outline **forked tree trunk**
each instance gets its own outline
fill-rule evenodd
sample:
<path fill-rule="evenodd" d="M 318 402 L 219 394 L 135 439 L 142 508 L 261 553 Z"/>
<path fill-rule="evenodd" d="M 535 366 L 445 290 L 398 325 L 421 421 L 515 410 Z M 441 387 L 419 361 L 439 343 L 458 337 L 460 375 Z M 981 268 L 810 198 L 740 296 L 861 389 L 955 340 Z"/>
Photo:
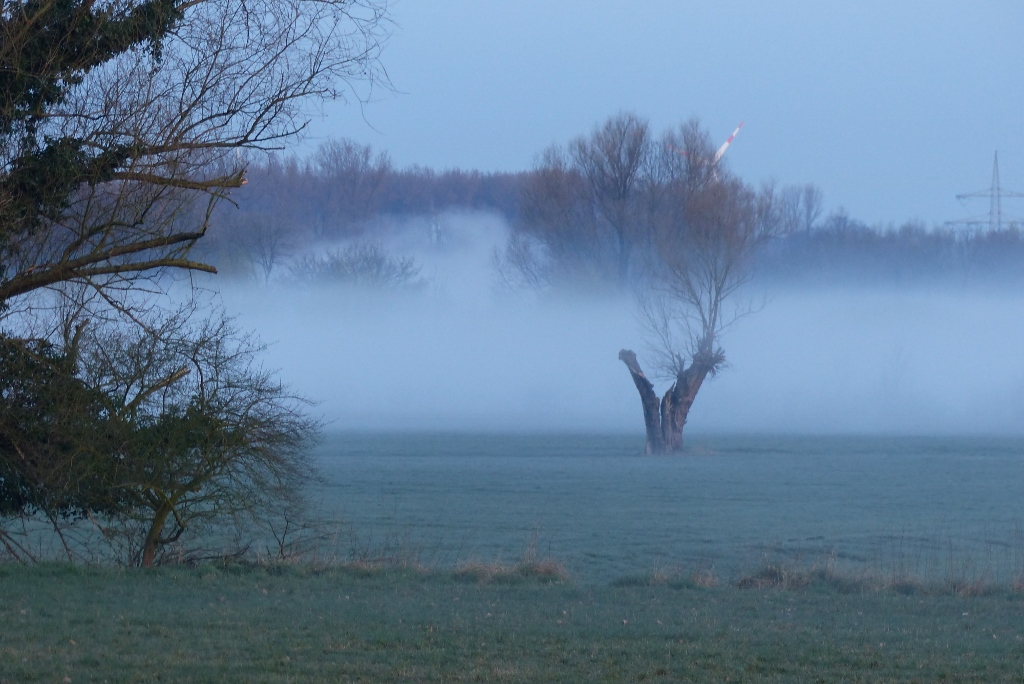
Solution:
<path fill-rule="evenodd" d="M 646 450 L 647 454 L 658 454 L 680 452 L 683 447 L 683 431 L 689 411 L 704 380 L 722 361 L 721 352 L 710 354 L 699 354 L 688 367 L 679 371 L 675 382 L 659 401 L 652 384 L 646 377 L 637 361 L 635 353 L 629 350 L 620 350 L 619 357 L 629 370 L 640 395 L 643 408 L 647 437 Z"/>
<path fill-rule="evenodd" d="M 145 540 L 141 562 L 141 566 L 147 568 L 153 565 L 158 548 L 160 544 L 160 536 L 167 519 L 172 511 L 170 505 L 163 505 L 155 513 Z"/>

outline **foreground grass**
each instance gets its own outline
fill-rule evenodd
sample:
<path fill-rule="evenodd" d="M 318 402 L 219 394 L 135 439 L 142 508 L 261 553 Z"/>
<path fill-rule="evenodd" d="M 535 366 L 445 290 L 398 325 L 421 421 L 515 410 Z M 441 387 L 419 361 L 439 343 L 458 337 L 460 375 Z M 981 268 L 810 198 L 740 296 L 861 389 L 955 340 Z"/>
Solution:
<path fill-rule="evenodd" d="M 410 571 L 333 570 L 319 573 L 288 568 L 165 568 L 150 572 L 56 566 L 0 566 L 0 682 L 72 682 L 227 681 L 250 682 L 582 682 L 665 681 L 752 682 L 1024 682 L 1024 598 L 1014 592 L 972 597 L 889 592 L 843 593 L 825 586 L 784 589 L 701 588 L 690 583 L 585 587 L 521 577 L 481 584 L 485 574 L 418 573 Z"/>

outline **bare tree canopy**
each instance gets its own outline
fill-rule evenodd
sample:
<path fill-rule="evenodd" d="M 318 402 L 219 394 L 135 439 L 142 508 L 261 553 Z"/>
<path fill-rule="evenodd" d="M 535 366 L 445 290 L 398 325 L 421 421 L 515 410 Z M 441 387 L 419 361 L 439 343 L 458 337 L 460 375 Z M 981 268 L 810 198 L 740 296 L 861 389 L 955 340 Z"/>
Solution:
<path fill-rule="evenodd" d="M 589 189 L 591 204 L 595 211 L 595 217 L 609 235 L 615 256 L 615 269 L 620 283 L 625 283 L 629 274 L 630 261 L 634 248 L 641 237 L 644 212 L 640 199 L 646 162 L 650 155 L 651 142 L 647 123 L 632 114 L 621 114 L 609 119 L 587 138 L 578 138 L 570 144 L 570 155 L 578 172 Z"/>
<path fill-rule="evenodd" d="M 189 258 L 190 247 L 205 234 L 213 206 L 246 181 L 243 149 L 275 149 L 305 129 L 312 104 L 330 97 L 366 98 L 374 85 L 387 82 L 377 59 L 388 28 L 384 0 L 7 0 L 0 9 L 0 304 L 37 290 L 67 282 L 82 283 L 114 301 L 141 276 L 169 268 L 213 271 L 212 266 Z"/>
<path fill-rule="evenodd" d="M 423 287 L 427 282 L 420 277 L 420 268 L 411 257 L 391 256 L 380 243 L 357 243 L 320 255 L 308 255 L 292 264 L 290 271 L 293 279 L 298 283 L 345 286 L 364 291 L 412 291 Z"/>
<path fill-rule="evenodd" d="M 623 113 L 609 119 L 590 134 L 570 141 L 567 151 L 554 146 L 544 153 L 524 188 L 522 204 L 522 229 L 545 246 L 554 280 L 572 277 L 584 280 L 614 282 L 621 288 L 628 283 L 637 252 L 642 248 L 648 229 L 645 190 L 650 182 L 650 161 L 654 147 L 647 122 L 632 114 Z M 521 259 L 522 255 L 509 254 Z"/>

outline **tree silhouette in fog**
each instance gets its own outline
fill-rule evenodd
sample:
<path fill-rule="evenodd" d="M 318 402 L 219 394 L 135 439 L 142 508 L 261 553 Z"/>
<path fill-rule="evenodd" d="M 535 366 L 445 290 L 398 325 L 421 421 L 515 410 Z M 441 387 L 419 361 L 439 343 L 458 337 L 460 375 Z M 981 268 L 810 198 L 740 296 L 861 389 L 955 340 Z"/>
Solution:
<path fill-rule="evenodd" d="M 742 299 L 741 287 L 749 280 L 754 252 L 769 239 L 792 228 L 772 185 L 755 190 L 716 164 L 709 139 L 696 122 L 691 122 L 666 135 L 650 163 L 657 170 L 652 176 L 649 246 L 644 281 L 640 286 L 639 302 L 647 341 L 659 371 L 672 379 L 673 385 L 659 398 L 633 351 L 624 349 L 618 355 L 627 367 L 639 393 L 645 421 L 648 453 L 677 452 L 683 448 L 683 430 L 691 407 L 704 381 L 724 367 L 725 354 L 720 345 L 721 333 L 737 319 L 757 308 Z"/>

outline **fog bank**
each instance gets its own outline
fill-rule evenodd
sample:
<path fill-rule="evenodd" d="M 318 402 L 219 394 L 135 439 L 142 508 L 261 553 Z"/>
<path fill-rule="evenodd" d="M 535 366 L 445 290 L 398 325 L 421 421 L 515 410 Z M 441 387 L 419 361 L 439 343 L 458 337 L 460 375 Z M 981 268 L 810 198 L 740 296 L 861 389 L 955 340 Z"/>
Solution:
<path fill-rule="evenodd" d="M 922 434 L 1023 433 L 1024 422 L 1024 294 L 956 294 L 948 292 L 849 290 L 819 293 L 784 293 L 773 299 L 763 311 L 742 322 L 724 341 L 730 367 L 708 387 L 691 414 L 692 425 L 710 430 Z"/>
<path fill-rule="evenodd" d="M 373 296 L 328 288 L 302 289 L 278 283 L 267 287 L 217 280 L 225 306 L 270 345 L 265 361 L 290 385 L 317 402 L 329 429 L 362 430 L 570 431 L 643 432 L 642 414 L 637 392 L 616 353 L 623 347 L 635 349 L 648 375 L 654 375 L 629 299 L 511 297 L 497 293 L 489 256 L 502 237 L 501 225 L 461 234 L 455 221 L 450 242 L 441 249 L 403 238 L 403 253 L 414 253 L 431 285 L 415 295 Z M 1024 434 L 1024 293 L 852 290 L 781 291 L 771 296 L 764 309 L 738 322 L 722 339 L 729 366 L 705 384 L 691 412 L 688 429 L 695 432 L 852 433 L 923 434 Z M 669 384 L 663 379 L 655 384 L 661 393 Z"/>
<path fill-rule="evenodd" d="M 229 309 L 238 312 L 241 324 L 271 343 L 266 359 L 286 381 L 316 401 L 332 429 L 578 430 L 643 431 L 638 395 L 616 354 L 622 346 L 636 349 L 644 361 L 643 347 L 628 301 L 532 302 L 487 301 L 459 302 L 428 296 L 412 300 L 352 301 L 335 293 L 226 288 L 223 297 Z M 740 322 L 723 339 L 729 367 L 705 384 L 690 416 L 689 429 L 697 431 L 911 433 L 1024 433 L 1024 297 L 847 291 L 842 293 L 778 295 L 760 312 Z"/>

